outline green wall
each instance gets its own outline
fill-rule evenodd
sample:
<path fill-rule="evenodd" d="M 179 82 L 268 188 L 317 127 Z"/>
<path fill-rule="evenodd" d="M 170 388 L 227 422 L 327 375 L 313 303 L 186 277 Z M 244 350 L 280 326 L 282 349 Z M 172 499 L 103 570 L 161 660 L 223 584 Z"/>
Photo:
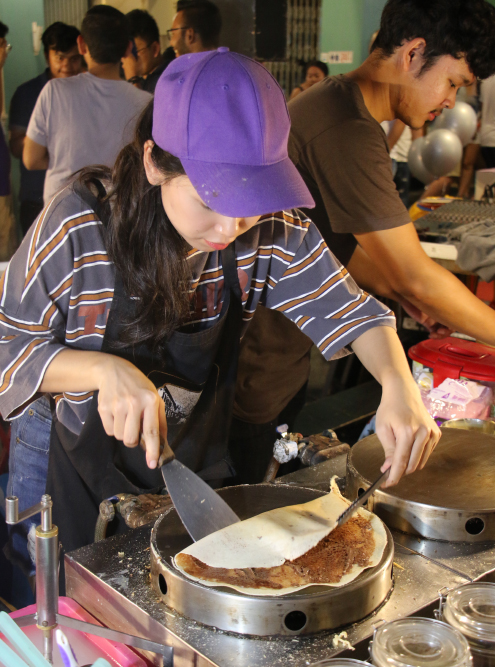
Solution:
<path fill-rule="evenodd" d="M 321 52 L 334 51 L 354 51 L 353 64 L 330 64 L 331 74 L 337 74 L 344 73 L 352 70 L 361 64 L 366 57 L 370 38 L 374 31 L 378 29 L 381 13 L 386 0 L 322 0 L 321 37 Z"/>
<path fill-rule="evenodd" d="M 44 25 L 43 0 L 0 0 L 0 20 L 10 28 L 7 37 L 8 41 L 13 47 L 3 68 L 7 114 L 10 106 L 10 101 L 15 90 L 20 84 L 40 74 L 46 66 L 42 50 L 39 55 L 35 56 L 33 51 L 32 28 L 31 23 L 35 22 L 39 25 Z M 19 161 L 12 157 L 12 181 L 15 205 L 17 206 L 17 195 L 19 184 Z"/>
<path fill-rule="evenodd" d="M 381 14 L 386 0 L 322 0 L 321 30 L 320 35 L 321 52 L 336 51 L 354 51 L 353 63 L 348 65 L 330 64 L 331 74 L 339 74 L 348 72 L 359 66 L 367 56 L 368 45 L 373 32 L 379 28 Z M 495 0 L 488 0 L 494 7 Z"/>
<path fill-rule="evenodd" d="M 360 62 L 361 54 L 361 37 L 363 21 L 363 10 L 364 0 L 322 0 L 320 47 L 322 53 L 330 51 L 354 51 L 354 61 L 352 65 L 329 64 L 331 75 L 349 72 L 356 67 L 356 62 Z"/>

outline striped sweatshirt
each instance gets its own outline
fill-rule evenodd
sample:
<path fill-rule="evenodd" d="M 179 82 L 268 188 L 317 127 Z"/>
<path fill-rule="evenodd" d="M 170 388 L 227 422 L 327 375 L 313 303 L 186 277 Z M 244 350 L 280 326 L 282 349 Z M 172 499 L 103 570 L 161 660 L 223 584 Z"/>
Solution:
<path fill-rule="evenodd" d="M 7 419 L 18 415 L 35 399 L 46 369 L 54 357 L 66 348 L 97 351 L 101 349 L 114 289 L 115 269 L 106 252 L 102 223 L 70 184 L 52 199 L 32 227 L 3 275 L 0 285 L 0 413 Z M 385 306 L 361 290 L 330 252 L 314 224 L 299 210 L 292 210 L 264 216 L 259 223 L 236 239 L 235 248 L 239 280 L 242 291 L 244 332 L 259 304 L 282 312 L 309 337 L 327 359 L 347 353 L 349 344 L 368 329 L 377 326 L 395 326 L 394 316 Z M 220 251 L 208 252 L 191 249 L 187 256 L 191 274 L 190 290 L 194 309 L 183 331 L 194 332 L 209 328 L 218 321 L 222 307 L 224 282 Z M 75 433 L 80 433 L 93 393 L 66 393 L 55 396 L 58 419 Z"/>

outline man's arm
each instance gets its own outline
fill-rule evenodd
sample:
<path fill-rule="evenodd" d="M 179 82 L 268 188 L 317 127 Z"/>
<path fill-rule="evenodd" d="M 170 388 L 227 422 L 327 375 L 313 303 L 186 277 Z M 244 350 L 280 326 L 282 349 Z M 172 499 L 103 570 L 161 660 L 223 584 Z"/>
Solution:
<path fill-rule="evenodd" d="M 349 271 L 358 284 L 378 294 L 398 300 L 405 299 L 432 318 L 451 329 L 471 336 L 491 345 L 495 345 L 495 312 L 474 295 L 451 273 L 430 259 L 422 249 L 413 222 L 401 227 L 355 235 L 361 247 L 372 262 L 366 267 L 359 267 L 359 256 L 350 260 Z"/>
<path fill-rule="evenodd" d="M 22 154 L 23 163 L 28 170 L 44 170 L 48 169 L 49 163 L 49 157 L 47 148 L 36 142 L 26 136 L 24 142 L 24 146 Z"/>
<path fill-rule="evenodd" d="M 13 156 L 21 160 L 24 146 L 24 142 L 26 134 L 26 128 L 16 127 L 10 127 L 10 135 L 9 142 L 10 150 Z"/>

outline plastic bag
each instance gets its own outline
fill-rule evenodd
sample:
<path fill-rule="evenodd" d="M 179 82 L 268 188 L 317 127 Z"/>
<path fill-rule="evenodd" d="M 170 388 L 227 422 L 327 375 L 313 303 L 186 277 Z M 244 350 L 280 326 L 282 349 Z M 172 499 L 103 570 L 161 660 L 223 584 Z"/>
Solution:
<path fill-rule="evenodd" d="M 420 390 L 424 404 L 433 418 L 440 418 L 445 420 L 462 418 L 479 419 L 488 419 L 490 415 L 490 409 L 493 402 L 493 393 L 492 389 L 469 380 L 461 379 L 457 380 L 451 379 L 446 379 L 437 387 L 428 389 L 420 385 Z"/>

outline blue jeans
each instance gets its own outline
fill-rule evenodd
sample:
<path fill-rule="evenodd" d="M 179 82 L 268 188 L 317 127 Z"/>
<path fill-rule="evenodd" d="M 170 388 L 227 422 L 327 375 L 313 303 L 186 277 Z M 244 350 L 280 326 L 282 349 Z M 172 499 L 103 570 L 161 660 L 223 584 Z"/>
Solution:
<path fill-rule="evenodd" d="M 30 405 L 24 414 L 11 422 L 11 431 L 9 465 L 9 477 L 6 495 L 19 497 L 19 512 L 40 502 L 42 496 L 45 492 L 47 476 L 51 426 L 52 422 L 50 404 L 48 398 L 42 397 Z M 26 575 L 34 574 L 34 527 L 40 523 L 39 514 L 9 528 L 10 539 L 6 549 L 6 557 L 21 568 Z M 31 530 L 30 540 L 27 538 Z"/>

